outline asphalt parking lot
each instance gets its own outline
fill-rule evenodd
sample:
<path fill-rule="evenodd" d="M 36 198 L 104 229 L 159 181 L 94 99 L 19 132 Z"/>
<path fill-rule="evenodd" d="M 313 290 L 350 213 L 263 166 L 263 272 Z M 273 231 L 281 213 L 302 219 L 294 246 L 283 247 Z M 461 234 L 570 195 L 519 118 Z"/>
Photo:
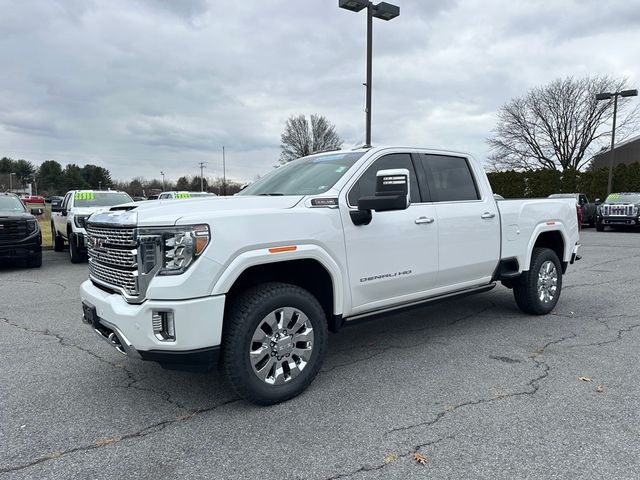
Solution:
<path fill-rule="evenodd" d="M 45 252 L 42 270 L 0 266 L 0 334 L 2 349 L 0 376 L 0 478 L 261 478 L 357 479 L 362 478 L 634 478 L 640 470 L 640 363 L 638 359 L 640 332 L 640 232 L 595 232 L 591 229 L 582 232 L 582 258 L 565 276 L 562 297 L 554 313 L 544 317 L 525 316 L 517 310 L 510 291 L 500 286 L 488 293 L 347 327 L 330 338 L 329 356 L 321 373 L 303 396 L 267 409 L 238 400 L 222 376 L 167 371 L 152 363 L 130 362 L 82 324 L 78 285 L 87 277 L 86 265 L 70 265 L 67 255 Z M 427 461 L 424 465 L 415 460 L 416 451 Z"/>

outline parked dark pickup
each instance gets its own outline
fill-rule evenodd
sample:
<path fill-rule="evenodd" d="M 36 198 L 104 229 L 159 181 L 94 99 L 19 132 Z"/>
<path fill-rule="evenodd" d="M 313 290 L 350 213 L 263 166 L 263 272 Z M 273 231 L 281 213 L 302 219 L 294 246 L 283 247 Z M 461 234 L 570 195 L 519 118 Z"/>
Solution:
<path fill-rule="evenodd" d="M 600 232 L 604 231 L 606 226 L 613 227 L 640 227 L 640 193 L 636 192 L 624 192 L 622 193 L 611 193 L 602 204 L 598 205 L 597 212 L 596 229 Z"/>
<path fill-rule="evenodd" d="M 42 264 L 41 233 L 35 215 L 42 215 L 42 209 L 38 208 L 31 209 L 31 214 L 16 195 L 9 193 L 0 193 L 0 260 L 24 260 L 30 268 L 39 268 Z"/>
<path fill-rule="evenodd" d="M 582 193 L 564 193 L 560 194 L 551 194 L 548 198 L 576 198 L 576 204 L 580 206 L 582 217 L 582 223 L 594 227 L 596 222 L 596 203 L 590 203 L 586 195 Z"/>

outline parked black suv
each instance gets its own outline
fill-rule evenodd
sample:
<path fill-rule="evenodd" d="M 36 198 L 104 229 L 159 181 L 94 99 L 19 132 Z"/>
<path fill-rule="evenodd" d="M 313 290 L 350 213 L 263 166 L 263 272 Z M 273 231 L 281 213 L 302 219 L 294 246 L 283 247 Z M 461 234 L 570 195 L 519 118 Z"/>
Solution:
<path fill-rule="evenodd" d="M 25 260 L 28 266 L 32 268 L 38 268 L 42 265 L 41 233 L 35 215 L 42 215 L 42 209 L 34 208 L 29 212 L 18 196 L 10 193 L 0 193 L 0 260 Z"/>

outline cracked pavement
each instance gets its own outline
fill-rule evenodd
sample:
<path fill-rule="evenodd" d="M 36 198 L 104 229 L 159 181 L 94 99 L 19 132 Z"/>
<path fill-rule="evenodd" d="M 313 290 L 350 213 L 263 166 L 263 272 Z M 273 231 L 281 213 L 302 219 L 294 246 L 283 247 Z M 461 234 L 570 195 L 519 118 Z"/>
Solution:
<path fill-rule="evenodd" d="M 560 302 L 553 314 L 538 318 L 519 313 L 510 291 L 500 286 L 489 292 L 379 319 L 354 323 L 330 338 L 328 357 L 317 379 L 303 395 L 284 404 L 261 408 L 239 400 L 219 373 L 201 374 L 165 371 L 155 364 L 127 360 L 82 324 L 78 288 L 86 275 L 86 265 L 70 265 L 67 255 L 45 252 L 43 268 L 37 271 L 0 265 L 0 334 L 3 350 L 0 374 L 0 479 L 138 477 L 330 479 L 391 478 L 598 478 L 635 479 L 640 468 L 640 363 L 637 356 L 640 339 L 640 232 L 598 232 L 588 229 L 582 233 L 582 260 L 568 269 Z M 424 467 L 413 459 L 416 451 L 428 460 Z"/>

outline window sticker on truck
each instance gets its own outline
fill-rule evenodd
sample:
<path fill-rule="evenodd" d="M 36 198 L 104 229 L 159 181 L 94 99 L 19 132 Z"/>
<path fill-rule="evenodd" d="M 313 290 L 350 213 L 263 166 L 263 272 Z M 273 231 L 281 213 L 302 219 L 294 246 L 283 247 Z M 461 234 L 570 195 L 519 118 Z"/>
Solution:
<path fill-rule="evenodd" d="M 175 193 L 175 198 L 191 198 L 191 194 L 189 193 L 177 193 L 176 195 Z"/>
<path fill-rule="evenodd" d="M 74 197 L 75 200 L 91 200 L 95 199 L 95 194 L 92 192 L 75 192 Z"/>

